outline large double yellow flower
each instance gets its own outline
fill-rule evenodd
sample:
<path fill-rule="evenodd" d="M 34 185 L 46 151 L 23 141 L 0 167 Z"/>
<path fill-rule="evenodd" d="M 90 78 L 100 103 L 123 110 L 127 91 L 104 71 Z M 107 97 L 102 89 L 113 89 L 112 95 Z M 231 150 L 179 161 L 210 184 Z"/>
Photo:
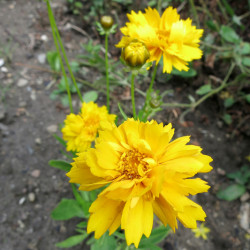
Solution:
<path fill-rule="evenodd" d="M 180 20 L 180 16 L 178 15 L 177 10 L 170 7 L 166 9 L 161 17 L 160 16 L 156 9 L 147 8 L 144 13 L 140 12 L 136 13 L 133 11 L 127 15 L 130 22 L 126 23 L 125 27 L 121 28 L 121 32 L 125 35 L 116 46 L 120 48 L 126 47 L 132 40 L 136 39 L 145 44 L 150 53 L 149 62 L 154 61 L 158 64 L 159 60 L 163 55 L 163 72 L 171 73 L 173 67 L 181 71 L 182 70 L 186 71 L 189 69 L 187 65 L 191 61 L 195 59 L 200 59 L 202 55 L 202 51 L 198 48 L 199 46 L 200 39 L 203 33 L 203 29 L 196 29 L 195 25 L 193 27 L 190 19 L 184 20 Z"/>
<path fill-rule="evenodd" d="M 144 123 L 129 119 L 121 125 L 110 130 L 102 131 L 97 139 L 95 147 L 79 155 L 73 162 L 71 171 L 67 174 L 71 182 L 80 184 L 79 189 L 89 191 L 109 184 L 99 195 L 89 209 L 90 215 L 87 229 L 88 233 L 94 231 L 96 239 L 100 237 L 108 230 L 111 235 L 119 226 L 124 230 L 128 246 L 133 243 L 138 247 L 142 235 L 150 236 L 153 224 L 153 214 L 155 213 L 164 225 L 169 225 L 174 231 L 177 226 L 177 218 L 187 228 L 197 228 L 196 220 L 204 221 L 205 213 L 199 205 L 186 197 L 186 196 L 208 191 L 209 187 L 206 182 L 198 178 L 189 179 L 196 174 L 203 172 L 209 172 L 212 168 L 209 164 L 212 160 L 210 156 L 202 155 L 200 146 L 186 145 L 189 141 L 189 137 L 182 137 L 171 142 L 174 131 L 169 123 L 166 127 L 154 121 Z"/>
<path fill-rule="evenodd" d="M 84 102 L 82 105 L 81 112 L 77 115 L 72 113 L 67 116 L 64 122 L 66 126 L 62 129 L 63 139 L 67 141 L 67 151 L 74 151 L 81 152 L 86 150 L 90 148 L 91 144 L 95 139 L 99 130 L 110 129 L 114 126 L 114 121 L 117 115 L 109 114 L 108 113 L 106 106 L 99 107 L 96 103 L 92 102 L 86 103 Z"/>

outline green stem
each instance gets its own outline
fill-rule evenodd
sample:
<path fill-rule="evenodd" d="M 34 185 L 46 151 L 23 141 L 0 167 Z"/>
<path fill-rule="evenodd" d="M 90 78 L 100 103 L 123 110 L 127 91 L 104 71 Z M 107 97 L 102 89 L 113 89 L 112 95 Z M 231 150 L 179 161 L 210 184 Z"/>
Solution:
<path fill-rule="evenodd" d="M 55 32 L 57 39 L 61 48 L 62 53 L 66 64 L 70 74 L 72 80 L 78 94 L 80 100 L 83 102 L 83 99 L 80 91 L 77 84 L 69 63 L 65 50 L 60 36 L 53 13 L 51 7 L 49 3 L 49 0 L 47 0 L 47 5 L 50 11 L 51 15 L 51 19 Z"/>
<path fill-rule="evenodd" d="M 194 109 L 208 98 L 213 95 L 219 92 L 223 89 L 229 85 L 228 80 L 235 66 L 235 63 L 232 63 L 229 69 L 227 74 L 224 79 L 221 85 L 217 88 L 211 91 L 207 94 L 202 97 L 197 101 L 194 103 L 190 105 L 190 108 L 183 112 L 181 116 L 180 117 L 180 121 L 183 121 L 186 114 L 193 110 Z"/>
<path fill-rule="evenodd" d="M 132 102 L 133 114 L 134 119 L 136 119 L 136 109 L 135 104 L 134 89 L 134 84 L 135 74 L 132 73 L 131 80 L 131 98 Z"/>
<path fill-rule="evenodd" d="M 53 19 L 53 14 L 50 5 L 49 1 L 47 0 L 47 6 L 49 18 L 50 23 L 52 31 L 53 38 L 56 49 L 59 56 L 60 63 L 62 71 L 63 76 L 65 80 L 66 87 L 69 103 L 69 105 L 71 113 L 73 113 L 73 109 L 71 95 L 69 87 L 68 79 L 66 73 L 63 63 L 62 58 L 60 52 L 60 50 L 56 36 L 54 24 Z"/>
<path fill-rule="evenodd" d="M 149 88 L 148 89 L 148 94 L 147 98 L 148 98 L 152 91 L 154 82 L 156 77 L 157 70 L 157 66 L 159 66 L 155 64 L 155 65 L 152 77 Z"/>
<path fill-rule="evenodd" d="M 160 15 L 161 15 L 161 12 L 162 0 L 158 0 L 157 7 L 157 9 Z"/>
<path fill-rule="evenodd" d="M 105 59 L 106 75 L 106 89 L 107 97 L 106 95 L 107 101 L 107 107 L 109 113 L 110 110 L 110 96 L 109 81 L 109 73 L 108 58 L 108 33 L 106 33 L 105 36 Z"/>
<path fill-rule="evenodd" d="M 191 4 L 191 9 L 193 13 L 196 23 L 198 28 L 200 28 L 200 24 L 196 8 L 193 0 L 189 0 L 190 6 Z"/>

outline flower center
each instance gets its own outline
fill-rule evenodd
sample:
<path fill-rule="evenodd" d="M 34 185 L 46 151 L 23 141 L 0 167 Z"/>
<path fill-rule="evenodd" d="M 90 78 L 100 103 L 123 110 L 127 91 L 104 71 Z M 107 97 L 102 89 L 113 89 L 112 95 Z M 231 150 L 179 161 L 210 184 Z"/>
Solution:
<path fill-rule="evenodd" d="M 169 31 L 165 30 L 158 30 L 157 33 L 159 40 L 162 40 L 167 41 L 169 36 Z"/>
<path fill-rule="evenodd" d="M 120 160 L 118 164 L 121 174 L 125 176 L 126 179 L 138 179 L 144 176 L 145 176 L 146 173 L 148 169 L 148 165 L 150 165 L 142 159 L 148 157 L 144 154 L 139 152 L 138 150 L 134 149 L 123 153 L 120 158 Z"/>

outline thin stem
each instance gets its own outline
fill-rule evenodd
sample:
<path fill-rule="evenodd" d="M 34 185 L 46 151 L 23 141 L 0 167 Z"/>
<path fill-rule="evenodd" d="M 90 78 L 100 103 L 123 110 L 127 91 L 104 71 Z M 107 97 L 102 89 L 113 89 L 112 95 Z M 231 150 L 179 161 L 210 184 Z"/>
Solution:
<path fill-rule="evenodd" d="M 66 73 L 63 63 L 57 39 L 56 37 L 54 24 L 53 19 L 53 14 L 50 5 L 49 1 L 47 0 L 47 6 L 49 18 L 50 23 L 52 31 L 53 38 L 57 52 L 58 53 L 61 67 L 63 76 L 65 80 L 66 87 L 69 103 L 69 105 L 71 113 L 73 113 L 73 109 L 71 95 L 69 87 L 68 79 Z"/>
<path fill-rule="evenodd" d="M 110 94 L 109 85 L 109 73 L 108 58 L 108 33 L 106 33 L 105 36 L 105 59 L 106 75 L 106 89 L 107 97 L 106 95 L 107 101 L 107 108 L 109 112 L 110 110 L 110 96 L 109 92 Z"/>
<path fill-rule="evenodd" d="M 215 45 L 209 44 L 205 42 L 201 41 L 200 43 L 205 46 L 219 51 L 229 51 L 235 49 L 232 47 L 220 47 Z"/>
<path fill-rule="evenodd" d="M 156 77 L 157 70 L 157 66 L 159 66 L 155 64 L 155 65 L 152 77 L 148 91 L 149 95 L 150 94 L 153 88 L 154 81 Z"/>
<path fill-rule="evenodd" d="M 191 9 L 193 13 L 198 29 L 200 26 L 200 24 L 196 8 L 193 0 L 189 0 L 190 6 L 191 4 Z"/>
<path fill-rule="evenodd" d="M 66 64 L 70 74 L 72 80 L 78 94 L 80 100 L 83 102 L 83 99 L 80 91 L 77 84 L 70 65 L 64 48 L 59 32 L 57 27 L 56 22 L 54 18 L 53 13 L 50 6 L 49 1 L 47 0 L 48 7 L 50 10 L 51 15 L 51 19 L 53 26 L 54 27 L 56 36 L 58 41 L 61 48 L 62 53 Z"/>
<path fill-rule="evenodd" d="M 180 119 L 181 123 L 184 119 L 185 115 L 194 109 L 208 98 L 213 95 L 219 92 L 226 87 L 229 86 L 230 83 L 227 83 L 230 76 L 235 66 L 235 63 L 232 63 L 229 69 L 227 74 L 224 79 L 221 85 L 217 88 L 213 90 L 199 99 L 199 100 L 194 103 L 191 104 L 189 109 L 186 110 L 181 114 Z"/>
<path fill-rule="evenodd" d="M 133 114 L 134 119 L 136 119 L 136 109 L 135 104 L 134 89 L 134 84 L 135 74 L 132 73 L 131 80 L 131 98 L 132 102 Z"/>
<path fill-rule="evenodd" d="M 157 5 L 157 9 L 160 15 L 161 15 L 161 12 L 162 0 L 158 0 Z"/>

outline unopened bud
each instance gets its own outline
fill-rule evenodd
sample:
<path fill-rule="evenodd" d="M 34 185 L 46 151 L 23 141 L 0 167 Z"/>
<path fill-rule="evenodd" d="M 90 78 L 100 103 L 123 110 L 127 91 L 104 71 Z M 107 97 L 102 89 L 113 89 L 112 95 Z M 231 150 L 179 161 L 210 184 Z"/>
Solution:
<path fill-rule="evenodd" d="M 133 40 L 123 49 L 122 53 L 122 57 L 125 62 L 131 67 L 140 67 L 144 65 L 149 58 L 150 55 L 144 43 L 140 42 L 137 40 Z"/>
<path fill-rule="evenodd" d="M 110 16 L 102 16 L 100 22 L 102 26 L 105 30 L 107 30 L 111 28 L 114 22 L 113 18 Z"/>

